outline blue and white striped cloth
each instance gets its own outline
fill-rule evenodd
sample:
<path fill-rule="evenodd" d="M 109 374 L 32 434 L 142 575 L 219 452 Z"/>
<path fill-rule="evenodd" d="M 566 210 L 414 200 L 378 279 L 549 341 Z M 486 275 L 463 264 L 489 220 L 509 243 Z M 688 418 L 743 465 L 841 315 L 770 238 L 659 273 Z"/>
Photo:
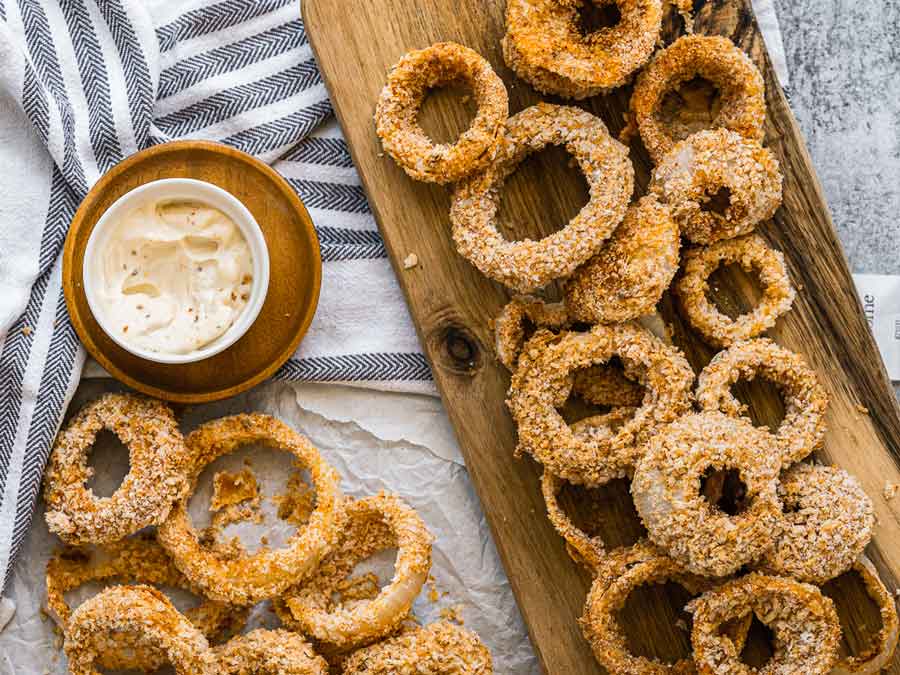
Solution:
<path fill-rule="evenodd" d="M 0 569 L 5 587 L 16 554 L 28 530 L 49 449 L 82 371 L 85 355 L 69 322 L 61 289 L 60 253 L 70 220 L 91 185 L 118 161 L 143 148 L 180 137 L 219 140 L 270 162 L 287 178 L 308 207 L 318 230 L 325 265 L 319 313 L 301 348 L 276 376 L 285 379 L 360 383 L 377 388 L 434 393 L 431 377 L 341 132 L 331 117 L 331 108 L 304 31 L 297 0 L 0 0 L 0 165 L 3 175 L 0 196 Z"/>

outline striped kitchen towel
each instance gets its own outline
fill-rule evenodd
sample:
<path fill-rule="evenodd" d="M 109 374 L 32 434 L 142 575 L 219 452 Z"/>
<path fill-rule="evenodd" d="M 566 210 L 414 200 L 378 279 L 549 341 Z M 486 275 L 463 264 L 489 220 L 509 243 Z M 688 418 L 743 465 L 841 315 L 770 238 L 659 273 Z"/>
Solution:
<path fill-rule="evenodd" d="M 81 374 L 85 355 L 69 322 L 61 289 L 61 249 L 72 214 L 93 183 L 119 160 L 145 147 L 181 137 L 220 140 L 273 164 L 304 200 L 316 225 L 325 262 L 320 307 L 306 340 L 277 376 L 284 379 L 357 383 L 382 389 L 435 393 L 431 377 L 346 145 L 336 124 L 300 18 L 299 0 L 0 0 L 0 164 L 3 168 L 3 187 L 0 191 L 0 570 L 5 588 L 13 560 L 27 532 L 51 442 Z"/>

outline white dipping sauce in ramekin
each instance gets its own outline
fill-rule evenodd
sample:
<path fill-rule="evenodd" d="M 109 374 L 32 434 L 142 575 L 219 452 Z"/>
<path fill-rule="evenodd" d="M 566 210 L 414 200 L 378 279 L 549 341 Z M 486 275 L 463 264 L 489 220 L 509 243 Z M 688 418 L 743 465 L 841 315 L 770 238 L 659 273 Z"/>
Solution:
<path fill-rule="evenodd" d="M 171 179 L 150 183 L 123 196 L 103 215 L 91 235 L 85 255 L 85 289 L 91 309 L 104 331 L 117 343 L 138 356 L 169 363 L 195 361 L 223 350 L 242 335 L 259 313 L 268 283 L 268 257 L 261 231 L 245 207 L 233 197 L 211 184 L 185 179 Z"/>

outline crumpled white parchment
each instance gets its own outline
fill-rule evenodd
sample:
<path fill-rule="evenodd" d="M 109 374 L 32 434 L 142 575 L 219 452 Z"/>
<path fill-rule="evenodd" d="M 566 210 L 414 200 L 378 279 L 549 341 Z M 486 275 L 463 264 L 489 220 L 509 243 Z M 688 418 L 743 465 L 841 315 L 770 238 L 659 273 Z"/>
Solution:
<path fill-rule="evenodd" d="M 342 487 L 349 496 L 365 496 L 383 490 L 399 494 L 417 510 L 435 536 L 432 570 L 441 599 L 432 603 L 425 588 L 414 608 L 415 616 L 424 623 L 440 619 L 440 609 L 459 606 L 465 625 L 478 632 L 493 654 L 496 673 L 530 675 L 540 672 L 518 610 L 440 400 L 431 397 L 370 391 L 345 387 L 291 383 L 270 383 L 229 401 L 184 410 L 182 427 L 186 432 L 206 420 L 242 411 L 263 411 L 279 417 L 309 437 L 343 477 Z M 60 543 L 47 530 L 40 508 L 8 590 L 18 609 L 6 630 L 0 633 L 0 675 L 65 675 L 65 661 L 50 620 L 40 614 L 46 599 L 44 569 L 49 555 Z M 266 449 L 253 448 L 219 460 L 205 471 L 190 508 L 197 527 L 207 524 L 211 476 L 216 470 L 240 470 L 244 457 L 249 455 L 263 494 L 268 497 L 284 491 L 284 484 L 292 469 L 290 456 Z M 123 451 L 109 443 L 101 443 L 91 462 L 98 472 L 97 490 L 108 495 L 128 469 Z M 268 499 L 263 500 L 267 526 L 244 524 L 228 526 L 225 535 L 239 534 L 248 545 L 265 532 L 274 546 L 288 533 L 274 515 L 276 506 Z M 108 381 L 84 381 L 72 406 L 78 406 L 114 385 Z M 251 625 L 277 626 L 277 618 L 263 605 L 252 612 Z M 383 579 L 390 574 L 391 555 L 381 555 L 370 567 Z M 78 603 L 100 587 L 90 587 L 68 594 L 69 602 Z M 176 595 L 176 605 L 183 605 L 189 596 Z"/>

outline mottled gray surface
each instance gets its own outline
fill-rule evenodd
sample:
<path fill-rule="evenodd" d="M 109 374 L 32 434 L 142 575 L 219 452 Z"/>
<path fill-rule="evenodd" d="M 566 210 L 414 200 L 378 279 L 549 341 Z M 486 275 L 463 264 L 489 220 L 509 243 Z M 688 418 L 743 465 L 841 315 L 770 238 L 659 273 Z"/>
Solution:
<path fill-rule="evenodd" d="M 789 99 L 804 133 L 838 230 L 854 272 L 900 274 L 900 2 L 894 0 L 775 0 L 783 35 L 791 81 Z"/>

